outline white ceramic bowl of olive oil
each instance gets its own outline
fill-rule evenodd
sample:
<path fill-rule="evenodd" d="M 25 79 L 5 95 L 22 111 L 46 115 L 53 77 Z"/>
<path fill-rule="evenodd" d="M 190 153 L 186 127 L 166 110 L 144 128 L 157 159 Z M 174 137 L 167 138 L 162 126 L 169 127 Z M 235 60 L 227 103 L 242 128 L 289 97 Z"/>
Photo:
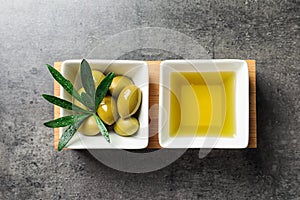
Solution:
<path fill-rule="evenodd" d="M 129 137 L 124 137 L 114 133 L 113 129 L 110 129 L 109 133 L 111 142 L 109 144 L 102 135 L 98 134 L 94 136 L 88 136 L 77 132 L 72 139 L 71 139 L 66 147 L 73 149 L 141 149 L 147 147 L 148 143 L 148 112 L 149 84 L 148 64 L 143 61 L 117 60 L 87 60 L 92 70 L 98 70 L 105 74 L 113 72 L 117 75 L 124 75 L 130 78 L 136 86 L 140 88 L 142 94 L 141 105 L 138 112 L 139 129 L 135 134 Z M 61 72 L 63 76 L 69 80 L 77 87 L 79 82 L 81 83 L 79 73 L 80 64 L 82 60 L 67 60 L 62 63 Z M 67 100 L 72 101 L 71 96 L 62 88 L 60 88 L 60 97 Z M 69 110 L 60 109 L 60 113 L 61 117 L 70 114 Z M 60 127 L 60 136 L 64 129 Z"/>
<path fill-rule="evenodd" d="M 218 59 L 216 60 L 169 60 L 161 62 L 160 71 L 160 90 L 159 103 L 160 107 L 159 116 L 159 142 L 162 147 L 167 148 L 247 148 L 249 137 L 249 84 L 248 67 L 246 62 L 242 60 L 228 59 Z"/>

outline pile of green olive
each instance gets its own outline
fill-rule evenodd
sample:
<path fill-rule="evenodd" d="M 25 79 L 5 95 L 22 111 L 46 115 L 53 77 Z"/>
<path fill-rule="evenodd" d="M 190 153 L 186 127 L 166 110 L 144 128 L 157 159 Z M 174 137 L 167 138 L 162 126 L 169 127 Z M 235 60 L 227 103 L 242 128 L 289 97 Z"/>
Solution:
<path fill-rule="evenodd" d="M 134 85 L 133 81 L 129 78 L 125 76 L 115 76 L 109 88 L 109 91 L 100 104 L 97 110 L 97 113 L 101 120 L 106 124 L 113 127 L 114 131 L 118 134 L 122 136 L 130 136 L 134 134 L 138 131 L 139 127 L 139 121 L 133 116 L 137 111 L 141 104 L 141 96 L 142 96 L 140 88 Z M 83 122 L 78 131 L 83 134 L 92 136 L 93 135 L 97 135 L 99 131 L 97 124 L 93 116 L 91 116 Z M 92 70 L 92 74 L 95 86 L 96 89 L 105 76 L 102 72 L 96 70 Z M 74 100 L 74 104 L 84 109 L 88 109 L 82 104 L 78 100 Z M 80 88 L 77 93 L 81 94 L 84 90 L 84 88 Z"/>

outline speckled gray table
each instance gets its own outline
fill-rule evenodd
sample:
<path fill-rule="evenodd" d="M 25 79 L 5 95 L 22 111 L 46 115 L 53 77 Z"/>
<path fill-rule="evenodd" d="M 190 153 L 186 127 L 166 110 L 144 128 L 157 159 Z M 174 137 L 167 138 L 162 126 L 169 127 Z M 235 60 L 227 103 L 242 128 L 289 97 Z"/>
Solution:
<path fill-rule="evenodd" d="M 198 1 L 194 2 L 168 1 L 124 1 L 116 2 L 106 1 L 82 3 L 78 1 L 63 1 L 41 2 L 25 0 L 26 1 L 1 1 L 0 24 L 1 91 L 0 106 L 0 199 L 166 199 L 295 199 L 299 197 L 300 151 L 300 78 L 299 55 L 299 1 L 256 1 L 252 0 L 240 1 Z M 161 170 L 144 174 L 133 174 L 116 171 L 100 163 L 86 151 L 66 151 L 59 153 L 53 150 L 53 131 L 41 125 L 53 117 L 53 107 L 41 98 L 41 93 L 53 93 L 53 81 L 43 64 L 73 58 L 81 58 L 101 40 L 124 31 L 142 27 L 165 27 L 184 34 L 201 44 L 211 58 L 257 59 L 258 148 L 241 150 L 213 150 L 206 158 L 198 159 L 198 150 L 188 150 L 180 159 Z M 119 59 L 160 60 L 174 58 L 180 58 L 189 51 L 188 46 L 178 45 L 182 55 L 166 51 L 148 48 L 137 49 L 123 55 Z M 171 47 L 165 40 L 158 40 L 160 44 Z M 107 52 L 114 56 L 114 52 Z"/>

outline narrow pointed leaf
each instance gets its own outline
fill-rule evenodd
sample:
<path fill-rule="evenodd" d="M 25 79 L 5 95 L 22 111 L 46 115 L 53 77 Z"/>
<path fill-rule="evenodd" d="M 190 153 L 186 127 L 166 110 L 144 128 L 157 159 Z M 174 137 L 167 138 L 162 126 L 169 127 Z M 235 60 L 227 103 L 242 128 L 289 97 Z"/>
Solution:
<path fill-rule="evenodd" d="M 62 76 L 59 71 L 58 72 L 55 68 L 48 64 L 46 64 L 47 67 L 50 72 L 55 80 L 70 94 L 76 99 L 81 102 L 81 97 L 77 91 L 75 89 L 70 81 Z"/>
<path fill-rule="evenodd" d="M 52 128 L 64 127 L 72 124 L 76 122 L 76 121 L 80 121 L 87 117 L 89 115 L 87 114 L 79 114 L 75 115 L 66 116 L 53 120 L 49 121 L 44 123 L 45 126 Z"/>
<path fill-rule="evenodd" d="M 61 137 L 59 141 L 58 147 L 58 151 L 61 151 L 67 144 L 74 135 L 82 123 L 86 118 L 85 118 L 81 120 L 79 120 L 77 121 L 68 127 L 64 132 Z M 89 116 L 88 114 L 87 116 Z"/>
<path fill-rule="evenodd" d="M 84 58 L 81 63 L 80 72 L 82 84 L 86 93 L 94 99 L 95 93 L 95 87 L 93 78 L 92 73 L 90 66 L 86 60 Z"/>
<path fill-rule="evenodd" d="M 48 101 L 51 103 L 63 108 L 70 110 L 73 110 L 79 112 L 88 113 L 92 113 L 79 107 L 75 105 L 70 102 L 51 95 L 43 94 L 42 96 Z"/>
<path fill-rule="evenodd" d="M 114 72 L 109 72 L 111 73 L 108 73 L 104 79 L 103 79 L 99 85 L 96 90 L 95 99 L 95 109 L 97 110 L 99 105 L 105 96 L 111 84 L 114 77 Z"/>
<path fill-rule="evenodd" d="M 94 101 L 89 95 L 84 92 L 82 92 L 81 95 L 82 100 L 84 105 L 91 109 L 91 110 L 95 111 L 95 106 Z"/>
<path fill-rule="evenodd" d="M 98 115 L 94 113 L 95 114 L 93 114 L 99 129 L 101 133 L 104 137 L 108 143 L 110 143 L 110 139 L 109 134 L 106 127 L 105 126 L 101 120 L 98 116 Z"/>

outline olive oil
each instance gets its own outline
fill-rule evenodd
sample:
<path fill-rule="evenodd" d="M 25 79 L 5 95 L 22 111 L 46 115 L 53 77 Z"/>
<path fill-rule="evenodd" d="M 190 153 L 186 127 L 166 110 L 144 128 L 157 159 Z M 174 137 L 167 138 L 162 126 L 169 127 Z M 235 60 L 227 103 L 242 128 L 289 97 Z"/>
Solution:
<path fill-rule="evenodd" d="M 232 137 L 234 136 L 236 126 L 235 125 L 235 72 L 172 72 L 170 79 L 170 137 L 181 136 L 209 136 Z"/>

